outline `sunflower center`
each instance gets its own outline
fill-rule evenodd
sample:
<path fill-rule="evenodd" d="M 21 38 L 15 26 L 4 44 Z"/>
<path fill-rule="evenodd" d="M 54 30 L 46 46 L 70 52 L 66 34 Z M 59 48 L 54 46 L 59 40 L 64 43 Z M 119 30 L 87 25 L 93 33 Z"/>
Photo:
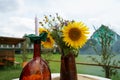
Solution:
<path fill-rule="evenodd" d="M 71 29 L 70 29 L 69 33 L 69 37 L 71 40 L 76 41 L 81 37 L 81 31 L 77 28 L 73 28 Z"/>

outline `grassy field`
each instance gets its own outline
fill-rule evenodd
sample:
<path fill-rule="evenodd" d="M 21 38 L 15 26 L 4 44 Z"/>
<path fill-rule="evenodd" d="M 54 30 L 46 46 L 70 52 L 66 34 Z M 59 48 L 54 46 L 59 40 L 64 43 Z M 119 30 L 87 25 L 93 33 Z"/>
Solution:
<path fill-rule="evenodd" d="M 13 78 L 17 78 L 19 77 L 22 70 L 22 69 L 21 65 L 14 65 L 16 66 L 6 67 L 1 67 L 0 70 L 0 80 L 12 80 Z M 104 72 L 102 72 L 102 68 L 100 67 L 94 66 L 82 65 L 78 65 L 77 63 L 76 67 L 77 65 L 77 73 L 86 74 L 95 75 L 104 77 Z M 60 63 L 58 62 L 51 62 L 50 60 L 49 65 L 52 73 L 56 73 L 60 72 Z M 87 56 L 89 55 L 80 55 L 76 58 L 76 62 L 84 62 L 93 63 Z M 58 54 L 48 54 L 46 55 L 42 55 L 43 58 L 53 60 L 60 60 L 60 55 Z M 17 62 L 18 62 L 22 63 L 21 54 L 16 54 L 15 57 Z M 118 76 L 119 75 L 120 75 L 120 71 L 119 73 L 118 72 L 118 75 L 111 77 L 113 78 L 111 79 L 113 80 L 120 80 L 120 77 Z M 32 59 L 32 55 L 34 54 L 29 54 L 28 57 L 29 57 L 28 61 Z M 118 59 L 120 57 L 119 55 Z M 120 70 L 117 70 L 119 71 Z"/>

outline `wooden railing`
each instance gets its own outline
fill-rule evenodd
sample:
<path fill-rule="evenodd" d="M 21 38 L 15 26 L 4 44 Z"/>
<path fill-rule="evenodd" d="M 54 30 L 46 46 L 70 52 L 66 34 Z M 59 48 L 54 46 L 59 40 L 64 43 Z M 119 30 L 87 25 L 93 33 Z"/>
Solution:
<path fill-rule="evenodd" d="M 76 62 L 76 64 L 80 64 L 80 65 L 90 65 L 90 66 L 105 66 L 105 65 L 101 65 L 101 64 L 95 64 L 95 63 Z M 112 68 L 117 68 L 117 69 L 120 69 L 120 66 L 111 66 L 109 65 L 110 67 L 112 67 Z M 48 61 L 52 61 L 52 62 L 62 62 L 57 60 L 48 60 Z M 106 65 L 107 66 L 107 65 Z"/>

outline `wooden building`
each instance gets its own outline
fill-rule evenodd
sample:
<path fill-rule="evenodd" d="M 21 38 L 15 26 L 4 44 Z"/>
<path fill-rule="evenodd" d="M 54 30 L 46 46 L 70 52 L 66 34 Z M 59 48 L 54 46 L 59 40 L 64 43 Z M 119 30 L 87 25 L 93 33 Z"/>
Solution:
<path fill-rule="evenodd" d="M 15 49 L 14 48 L 12 49 L 7 48 L 5 49 L 0 49 L 0 66 L 9 65 L 13 65 L 15 60 L 14 53 L 15 55 Z M 7 45 L 11 46 L 15 47 L 16 44 L 17 46 L 17 44 L 22 42 L 26 40 L 23 38 L 18 38 L 10 37 L 6 37 L 0 36 L 0 45 Z M 15 46 L 13 46 L 13 45 L 14 45 Z"/>

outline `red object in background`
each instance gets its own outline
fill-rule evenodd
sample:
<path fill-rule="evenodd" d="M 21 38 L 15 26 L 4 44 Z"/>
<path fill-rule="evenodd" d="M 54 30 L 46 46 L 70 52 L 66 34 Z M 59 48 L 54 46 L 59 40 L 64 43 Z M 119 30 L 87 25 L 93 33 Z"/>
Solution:
<path fill-rule="evenodd" d="M 34 54 L 33 58 L 23 69 L 20 76 L 20 80 L 51 80 L 51 73 L 49 68 L 47 64 L 40 56 L 41 56 L 40 53 L 41 48 L 40 44 L 40 40 L 35 40 L 34 43 Z"/>

